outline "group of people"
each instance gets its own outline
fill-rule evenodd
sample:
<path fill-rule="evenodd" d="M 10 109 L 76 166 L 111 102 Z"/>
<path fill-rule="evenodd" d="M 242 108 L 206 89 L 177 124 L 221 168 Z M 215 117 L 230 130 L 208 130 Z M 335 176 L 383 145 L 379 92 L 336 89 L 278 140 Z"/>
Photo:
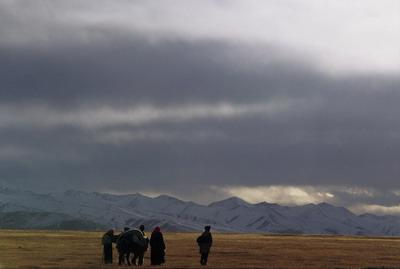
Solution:
<path fill-rule="evenodd" d="M 105 233 L 102 238 L 103 252 L 103 262 L 106 264 L 113 264 L 113 243 L 115 243 L 119 254 L 119 265 L 126 264 L 130 265 L 132 264 L 141 266 L 143 263 L 144 253 L 147 251 L 149 244 L 151 249 L 150 259 L 151 261 L 151 265 L 160 265 L 165 263 L 165 251 L 166 247 L 160 227 L 155 227 L 149 239 L 144 232 L 145 228 L 143 224 L 137 229 L 131 229 L 127 227 L 119 234 L 114 236 L 114 230 L 110 230 Z M 211 227 L 209 226 L 205 226 L 204 231 L 196 240 L 199 247 L 200 256 L 200 265 L 207 265 L 208 256 L 212 245 L 212 236 L 210 231 Z M 133 253 L 133 257 L 130 261 L 130 254 Z"/>

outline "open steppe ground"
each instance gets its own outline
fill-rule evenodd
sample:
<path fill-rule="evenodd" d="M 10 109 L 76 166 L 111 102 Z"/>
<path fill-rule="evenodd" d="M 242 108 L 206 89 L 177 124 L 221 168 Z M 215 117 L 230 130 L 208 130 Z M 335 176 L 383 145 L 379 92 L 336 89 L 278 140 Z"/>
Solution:
<path fill-rule="evenodd" d="M 385 267 L 390 268 L 400 268 L 400 238 L 382 238 L 331 236 L 288 236 L 249 234 L 226 234 L 214 233 L 214 246 L 210 255 L 208 268 L 369 268 Z M 97 232 L 44 231 L 24 231 L 0 230 L 0 268 L 118 268 L 117 264 L 105 266 L 101 264 L 102 250 L 100 239 L 103 233 Z M 199 255 L 195 241 L 198 234 L 190 233 L 164 233 L 167 246 L 166 264 L 158 268 L 198 268 Z M 145 267 L 149 268 L 149 251 L 145 257 Z M 114 251 L 115 262 L 118 252 Z"/>

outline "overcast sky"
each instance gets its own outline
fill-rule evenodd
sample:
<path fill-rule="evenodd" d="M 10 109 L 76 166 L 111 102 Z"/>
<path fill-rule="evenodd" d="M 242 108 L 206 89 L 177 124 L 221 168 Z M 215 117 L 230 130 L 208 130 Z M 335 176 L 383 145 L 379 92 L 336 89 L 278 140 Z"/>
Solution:
<path fill-rule="evenodd" d="M 34 1 L 0 0 L 0 180 L 40 192 L 74 189 L 120 193 L 141 192 L 153 195 L 164 193 L 204 203 L 235 195 L 252 202 L 265 201 L 286 204 L 299 204 L 325 202 L 346 206 L 357 212 L 366 212 L 400 214 L 400 2 L 396 0 L 304 0 L 232 1 L 224 0 L 140 1 L 90 0 Z"/>

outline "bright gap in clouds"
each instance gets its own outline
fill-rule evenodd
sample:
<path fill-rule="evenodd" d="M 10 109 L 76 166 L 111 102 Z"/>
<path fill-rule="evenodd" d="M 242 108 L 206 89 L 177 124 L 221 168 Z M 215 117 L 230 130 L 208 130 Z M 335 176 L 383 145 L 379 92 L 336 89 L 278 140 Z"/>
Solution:
<path fill-rule="evenodd" d="M 358 205 L 351 206 L 349 209 L 354 212 L 359 213 L 370 213 L 380 215 L 400 215 L 400 204 L 392 206 L 388 206 L 373 204 L 356 204 Z"/>
<path fill-rule="evenodd" d="M 338 206 L 344 206 L 354 213 L 359 214 L 370 213 L 378 215 L 400 215 L 400 191 L 380 191 L 375 189 L 345 186 L 295 186 L 271 185 L 269 186 L 212 186 L 211 190 L 225 197 L 235 196 L 251 203 L 258 203 L 262 202 L 275 203 L 282 205 L 295 206 L 299 206 L 309 204 L 317 204 L 325 202 Z M 386 204 L 376 204 L 380 200 L 386 200 Z"/>
<path fill-rule="evenodd" d="M 140 104 L 125 108 L 104 107 L 96 108 L 79 108 L 72 111 L 64 111 L 53 109 L 48 106 L 30 106 L 23 108 L 12 106 L 0 106 L 0 127 L 15 126 L 58 127 L 64 125 L 68 125 L 86 128 L 98 128 L 125 124 L 132 126 L 139 126 L 151 123 L 161 123 L 165 122 L 174 123 L 180 123 L 208 119 L 226 119 L 246 116 L 263 115 L 270 116 L 280 112 L 290 110 L 294 104 L 302 104 L 304 101 L 278 100 L 272 100 L 268 102 L 248 104 L 238 104 L 227 102 L 196 104 L 189 104 L 170 106 L 159 106 Z"/>
<path fill-rule="evenodd" d="M 373 72 L 400 72 L 400 38 L 398 32 L 400 25 L 400 2 L 392 0 L 355 0 L 351 1 L 339 0 L 312 1 L 306 0 L 259 1 L 251 0 L 241 1 L 237 0 L 227 1 L 194 1 L 190 0 L 180 1 L 77 1 L 71 0 L 66 4 L 56 1 L 43 1 L 46 5 L 29 5 L 22 1 L 6 1 L 3 5 L 4 9 L 14 14 L 17 10 L 23 17 L 14 16 L 11 23 L 5 19 L 3 28 L 0 24 L 1 44 L 12 46 L 30 43 L 45 44 L 55 42 L 65 43 L 70 42 L 82 42 L 87 44 L 94 41 L 107 40 L 107 32 L 116 30 L 125 32 L 125 36 L 143 35 L 153 44 L 162 40 L 183 40 L 193 42 L 208 40 L 218 40 L 234 43 L 248 44 L 260 48 L 273 45 L 288 49 L 314 61 L 326 70 L 345 73 L 350 71 Z M 9 24 L 15 25 L 15 29 L 10 29 Z"/>
<path fill-rule="evenodd" d="M 228 196 L 236 196 L 245 200 L 251 203 L 265 202 L 282 204 L 283 205 L 302 205 L 312 203 L 317 204 L 315 203 L 327 202 L 334 199 L 336 197 L 331 193 L 326 191 L 318 190 L 317 188 L 309 186 L 283 186 L 275 185 L 273 186 L 263 186 L 251 187 L 241 186 L 221 187 L 213 186 L 211 189 Z"/>

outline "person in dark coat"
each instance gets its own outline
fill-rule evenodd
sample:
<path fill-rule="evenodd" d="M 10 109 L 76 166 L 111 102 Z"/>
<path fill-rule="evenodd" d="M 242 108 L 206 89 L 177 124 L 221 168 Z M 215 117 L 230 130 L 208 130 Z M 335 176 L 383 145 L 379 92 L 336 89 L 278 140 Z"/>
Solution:
<path fill-rule="evenodd" d="M 209 226 L 205 226 L 205 231 L 197 238 L 197 242 L 199 247 L 199 251 L 201 255 L 200 264 L 203 265 L 207 265 L 208 257 L 212 243 L 212 236 L 210 232 L 211 227 Z"/>
<path fill-rule="evenodd" d="M 117 250 L 119 247 L 127 250 L 129 242 L 125 239 L 127 238 L 120 238 L 122 235 L 130 230 L 130 227 L 124 227 L 120 234 L 114 237 L 115 238 L 115 242 L 117 242 Z M 130 265 L 129 260 L 129 251 L 127 254 L 126 252 L 122 250 L 123 251 L 118 250 L 119 254 L 120 252 L 118 264 L 121 265 L 126 263 L 129 265 Z M 126 253 L 124 254 L 120 255 L 122 254 L 120 253 Z"/>
<path fill-rule="evenodd" d="M 150 239 L 151 253 L 151 265 L 160 265 L 164 263 L 165 263 L 165 245 L 164 241 L 163 236 L 160 230 L 160 227 L 157 226 L 153 231 Z"/>
<path fill-rule="evenodd" d="M 119 255 L 118 261 L 118 265 L 120 265 L 125 264 L 125 260 L 129 266 L 129 256 Z M 120 234 L 115 237 L 115 242 L 117 242 L 120 236 L 129 231 L 132 228 L 127 227 L 124 227 L 124 229 Z M 118 250 L 118 246 L 126 246 L 126 240 L 125 238 L 120 240 L 125 240 L 125 242 L 118 242 L 117 244 L 117 248 Z M 118 252 L 120 252 L 119 249 Z M 123 252 L 125 251 L 120 251 Z"/>
<path fill-rule="evenodd" d="M 104 234 L 102 238 L 103 252 L 103 260 L 104 264 L 112 264 L 113 262 L 113 257 L 112 244 L 114 240 L 114 232 L 113 230 L 109 230 Z"/>
<path fill-rule="evenodd" d="M 143 264 L 144 254 L 147 250 L 148 240 L 144 231 L 145 230 L 145 226 L 144 225 L 140 225 L 139 229 L 142 233 L 144 239 L 147 240 L 146 246 L 144 248 L 134 252 L 134 255 L 132 259 L 132 263 L 135 265 L 142 266 Z M 138 263 L 135 262 L 138 261 Z"/>

